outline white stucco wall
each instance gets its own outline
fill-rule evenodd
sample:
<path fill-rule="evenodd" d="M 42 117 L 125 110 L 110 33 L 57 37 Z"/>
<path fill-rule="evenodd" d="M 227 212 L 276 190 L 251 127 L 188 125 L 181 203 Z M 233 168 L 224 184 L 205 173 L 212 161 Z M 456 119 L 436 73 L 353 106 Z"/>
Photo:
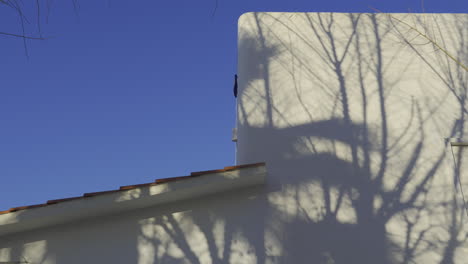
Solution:
<path fill-rule="evenodd" d="M 71 264 L 94 263 L 136 263 L 140 264 L 165 263 L 223 263 L 219 259 L 236 259 L 235 263 L 254 263 L 256 258 L 250 241 L 262 235 L 261 229 L 254 228 L 262 225 L 259 219 L 246 218 L 244 214 L 253 215 L 258 212 L 258 187 L 253 187 L 234 192 L 223 193 L 212 196 L 180 202 L 113 215 L 64 224 L 46 228 L 0 237 L 0 261 L 18 261 L 24 258 L 31 264 L 53 264 L 64 263 Z"/>
<path fill-rule="evenodd" d="M 17 260 L 24 255 L 32 263 L 137 263 L 141 264 L 164 263 L 322 263 L 326 264 L 397 263 L 466 263 L 466 217 L 463 200 L 457 186 L 458 178 L 466 182 L 464 169 L 454 170 L 454 158 L 459 165 L 465 158 L 457 147 L 452 150 L 444 138 L 464 138 L 466 131 L 466 106 L 467 72 L 460 66 L 468 64 L 468 16 L 464 14 L 389 15 L 383 14 L 248 13 L 239 18 L 239 78 L 237 159 L 239 164 L 267 161 L 268 176 L 264 186 L 168 204 L 124 214 L 98 218 L 0 237 L 0 260 Z M 410 27 L 430 36 L 460 63 L 453 60 Z"/>
<path fill-rule="evenodd" d="M 285 256 L 283 263 L 465 263 L 468 251 L 466 240 L 466 225 L 467 217 L 457 180 L 468 182 L 468 172 L 454 170 L 454 159 L 445 138 L 466 138 L 466 100 L 468 84 L 468 14 L 372 14 L 286 13 L 247 13 L 239 19 L 239 82 L 237 159 L 240 164 L 264 160 L 269 166 L 268 190 L 269 208 L 285 219 L 280 221 L 288 239 L 282 241 Z M 305 244 L 294 239 L 308 235 Z M 302 231 L 295 230 L 296 225 L 302 226 Z"/>

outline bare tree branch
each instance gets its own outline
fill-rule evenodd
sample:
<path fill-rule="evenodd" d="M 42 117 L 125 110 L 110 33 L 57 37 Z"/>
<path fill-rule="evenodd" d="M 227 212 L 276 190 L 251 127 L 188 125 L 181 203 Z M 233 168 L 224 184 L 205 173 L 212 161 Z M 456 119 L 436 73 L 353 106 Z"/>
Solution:
<path fill-rule="evenodd" d="M 44 40 L 48 38 L 38 37 L 33 37 L 24 35 L 20 35 L 11 33 L 4 32 L 0 32 L 0 35 L 4 35 L 9 36 L 20 38 L 26 39 L 37 40 Z"/>

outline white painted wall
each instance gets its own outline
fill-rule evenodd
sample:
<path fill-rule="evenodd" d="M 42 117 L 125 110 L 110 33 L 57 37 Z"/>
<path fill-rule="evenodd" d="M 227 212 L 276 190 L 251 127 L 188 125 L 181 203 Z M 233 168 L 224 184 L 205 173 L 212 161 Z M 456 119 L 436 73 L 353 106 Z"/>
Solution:
<path fill-rule="evenodd" d="M 258 188 L 252 187 L 239 191 L 226 193 L 129 212 L 121 214 L 91 219 L 0 237 L 0 261 L 10 261 L 21 260 L 24 256 L 30 264 L 55 264 L 64 263 L 71 264 L 94 263 L 136 263 L 140 264 L 159 263 L 224 263 L 218 259 L 236 258 L 238 263 L 255 263 L 255 255 L 250 241 L 262 235 L 261 229 L 253 228 L 260 226 L 260 219 L 250 219 L 238 212 L 244 212 L 248 215 L 253 215 L 258 212 L 256 204 L 260 202 L 257 198 Z"/>
<path fill-rule="evenodd" d="M 464 173 L 454 170 L 451 149 L 445 142 L 445 138 L 465 138 L 467 73 L 455 62 L 407 27 L 414 26 L 421 32 L 426 32 L 464 64 L 468 63 L 468 16 L 464 14 L 414 15 L 391 15 L 409 24 L 404 24 L 384 14 L 248 13 L 239 19 L 239 82 L 237 159 L 239 164 L 267 161 L 268 174 L 265 186 L 169 204 L 133 212 L 0 237 L 0 260 L 15 260 L 24 255 L 32 263 L 140 263 L 321 263 L 350 264 L 373 263 L 466 263 L 466 217 L 459 191 L 455 189 L 457 176 L 463 178 Z"/>
<path fill-rule="evenodd" d="M 454 170 L 454 159 L 444 138 L 466 138 L 468 71 L 468 14 L 411 14 L 247 13 L 239 19 L 239 76 L 237 160 L 240 164 L 265 160 L 269 169 L 268 192 L 269 210 L 277 213 L 281 228 L 288 239 L 281 241 L 284 249 L 282 263 L 467 263 L 466 227 L 467 217 L 460 191 L 456 190 L 458 176 L 466 183 L 468 172 Z M 308 238 L 298 242 L 304 235 Z"/>

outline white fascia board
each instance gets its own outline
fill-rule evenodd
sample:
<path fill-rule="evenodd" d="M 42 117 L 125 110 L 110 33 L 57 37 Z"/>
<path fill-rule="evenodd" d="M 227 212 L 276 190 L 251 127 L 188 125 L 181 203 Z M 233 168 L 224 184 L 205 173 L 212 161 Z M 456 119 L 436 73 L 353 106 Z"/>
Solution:
<path fill-rule="evenodd" d="M 34 208 L 24 210 L 0 215 L 0 236 L 54 225 L 81 219 L 117 213 L 159 205 L 202 196 L 217 193 L 250 187 L 263 184 L 267 173 L 265 166 L 257 166 L 255 167 L 244 168 L 218 173 L 212 173 L 182 180 L 137 188 L 125 191 L 121 191 L 73 200 L 50 205 L 44 207 Z"/>

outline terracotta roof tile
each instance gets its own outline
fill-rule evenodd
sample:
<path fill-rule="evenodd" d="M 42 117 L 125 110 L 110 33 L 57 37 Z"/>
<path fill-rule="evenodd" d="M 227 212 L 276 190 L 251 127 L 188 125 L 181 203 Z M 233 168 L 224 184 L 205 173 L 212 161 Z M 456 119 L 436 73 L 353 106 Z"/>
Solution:
<path fill-rule="evenodd" d="M 9 211 L 12 212 L 28 209 L 36 208 L 45 206 L 48 204 L 35 204 L 37 205 L 32 205 L 16 207 L 10 209 Z"/>
<path fill-rule="evenodd" d="M 37 205 L 32 205 L 16 207 L 11 208 L 8 210 L 4 211 L 0 211 L 0 214 L 4 214 L 12 212 L 14 212 L 22 210 L 35 208 L 47 206 L 47 204 L 35 204 Z"/>
<path fill-rule="evenodd" d="M 181 180 L 193 177 L 193 175 L 188 175 L 190 176 L 183 176 L 168 178 L 164 178 L 158 179 L 154 182 L 158 184 L 170 182 Z"/>
<path fill-rule="evenodd" d="M 256 163 L 254 164 L 247 164 L 243 165 L 233 166 L 224 167 L 224 169 L 211 170 L 194 172 L 191 173 L 191 176 L 197 176 L 205 174 L 218 173 L 225 172 L 238 169 L 252 167 L 261 166 L 266 164 L 264 163 Z"/>
<path fill-rule="evenodd" d="M 171 182 L 188 179 L 199 176 L 208 174 L 225 172 L 244 168 L 262 166 L 266 163 L 256 163 L 254 164 L 249 164 L 234 166 L 229 166 L 222 169 L 212 170 L 193 172 L 190 175 L 177 177 L 156 179 L 154 182 L 139 184 L 132 185 L 122 186 L 118 189 L 105 191 L 86 193 L 82 196 L 65 198 L 60 199 L 48 200 L 46 203 L 26 206 L 14 207 L 4 211 L 0 211 L 0 215 L 23 210 L 35 208 L 43 207 L 60 203 L 79 199 L 83 199 L 87 198 L 106 194 L 134 189 L 142 187 L 151 186 Z"/>
<path fill-rule="evenodd" d="M 156 182 L 152 182 L 150 183 L 138 184 L 132 185 L 122 186 L 118 189 L 121 190 L 129 190 L 142 187 L 152 186 L 157 184 Z"/>
<path fill-rule="evenodd" d="M 73 197 L 60 199 L 50 200 L 47 201 L 47 204 L 55 204 L 61 202 L 69 201 L 84 198 L 81 196 L 77 196 L 79 197 Z"/>
<path fill-rule="evenodd" d="M 117 189 L 117 190 L 100 191 L 100 192 L 84 193 L 83 197 L 91 197 L 100 195 L 105 194 L 117 192 L 122 191 Z"/>

